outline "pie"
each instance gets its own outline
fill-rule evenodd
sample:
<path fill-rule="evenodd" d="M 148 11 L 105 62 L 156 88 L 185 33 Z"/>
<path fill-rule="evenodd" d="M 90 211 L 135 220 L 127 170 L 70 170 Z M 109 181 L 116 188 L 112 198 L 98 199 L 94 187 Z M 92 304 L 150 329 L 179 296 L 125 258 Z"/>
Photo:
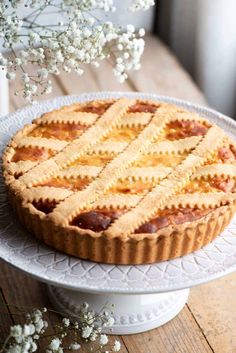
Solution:
<path fill-rule="evenodd" d="M 10 201 L 19 219 L 28 230 L 42 241 L 58 250 L 74 256 L 99 262 L 119 264 L 140 264 L 157 262 L 181 256 L 192 252 L 211 242 L 216 236 L 220 234 L 230 221 L 236 209 L 236 148 L 234 143 L 222 129 L 194 113 L 180 107 L 161 102 L 122 98 L 73 104 L 44 114 L 18 132 L 9 143 L 3 155 L 3 168 Z"/>

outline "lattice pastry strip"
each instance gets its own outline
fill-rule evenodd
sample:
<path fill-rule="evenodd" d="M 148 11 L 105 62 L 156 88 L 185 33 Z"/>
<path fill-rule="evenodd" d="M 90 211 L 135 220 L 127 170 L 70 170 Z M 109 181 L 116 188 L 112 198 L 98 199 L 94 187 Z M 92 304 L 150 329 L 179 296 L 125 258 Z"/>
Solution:
<path fill-rule="evenodd" d="M 129 179 L 136 180 L 159 180 L 165 177 L 170 173 L 171 169 L 170 167 L 155 167 L 139 168 L 131 167 L 125 171 L 120 180 L 125 180 Z M 96 178 L 101 172 L 103 168 L 94 166 L 73 166 L 58 172 L 56 177 L 69 179 L 72 178 L 86 178 L 84 177 L 92 178 Z"/>
<path fill-rule="evenodd" d="M 169 201 L 175 194 L 177 191 L 184 187 L 188 181 L 190 176 L 206 161 L 210 153 L 217 149 L 222 143 L 224 136 L 223 131 L 216 127 L 211 127 L 203 139 L 186 159 L 179 165 L 173 171 L 166 179 L 162 181 L 149 193 L 144 197 L 136 207 L 123 215 L 109 227 L 106 233 L 110 236 L 115 236 L 118 230 L 127 236 L 135 231 L 140 226 L 154 216 L 158 209 L 165 208 Z M 216 134 L 218 137 L 217 141 L 215 138 Z"/>
<path fill-rule="evenodd" d="M 155 143 L 152 144 L 149 148 L 147 152 L 149 154 L 177 154 L 181 153 L 188 152 L 198 144 L 201 140 L 202 136 L 192 136 L 182 139 L 181 139 L 174 141 L 162 141 Z"/>
<path fill-rule="evenodd" d="M 84 156 L 85 165 L 81 165 L 83 159 L 60 171 L 54 177 L 61 178 L 83 178 L 87 177 L 89 178 L 93 178 L 97 177 L 102 170 L 103 163 L 103 159 L 109 161 L 109 155 L 114 156 L 110 158 L 113 159 L 115 154 L 116 156 L 119 145 L 112 149 L 106 148 L 108 143 L 103 143 L 104 150 L 99 153 L 100 147 L 97 149 L 95 148 L 91 150 L 91 159 L 90 157 L 90 153 L 86 156 Z M 173 156 L 167 153 L 168 151 L 164 149 L 161 154 L 155 154 L 158 162 L 159 159 L 165 161 L 164 165 L 157 163 L 155 167 L 150 166 L 136 167 L 131 167 L 125 171 L 121 179 L 119 180 L 155 180 L 157 181 L 165 177 L 171 170 L 171 168 L 165 166 L 166 160 L 170 163 L 170 162 L 178 157 L 177 161 L 181 159 L 184 159 L 184 155 L 178 156 L 177 154 L 173 155 Z M 97 164 L 96 159 L 94 161 L 94 157 L 98 158 L 102 162 Z M 149 148 L 144 155 L 149 155 Z M 92 153 L 97 152 L 97 155 Z M 107 158 L 106 153 L 109 153 Z M 162 142 L 159 143 L 163 146 Z M 199 142 L 199 139 L 195 140 Z M 166 154 L 162 153 L 166 152 Z"/>
<path fill-rule="evenodd" d="M 229 195 L 221 192 L 209 193 L 205 194 L 201 193 L 195 194 L 188 194 L 183 199 L 183 195 L 177 195 L 174 200 L 171 200 L 167 207 L 169 208 L 174 207 L 194 207 L 199 200 L 199 209 L 204 205 L 208 207 L 214 207 L 219 206 L 219 201 L 222 205 L 226 199 L 227 200 Z M 171 168 L 164 168 L 157 167 L 155 168 L 129 168 L 123 176 L 122 180 L 132 179 L 135 180 L 141 179 L 145 184 L 145 180 L 160 180 L 167 176 L 171 172 Z M 215 164 L 199 167 L 197 172 L 191 176 L 191 180 L 199 179 L 211 176 L 227 176 L 235 178 L 236 176 L 236 166 L 229 164 Z M 140 201 L 142 197 L 134 195 L 112 194 L 105 195 L 106 204 L 104 201 L 104 197 L 99 201 L 93 204 L 93 207 L 101 208 L 105 207 L 109 208 L 118 207 L 122 208 L 125 205 L 127 209 L 134 206 L 134 204 L 126 203 L 130 196 L 134 200 Z M 95 178 L 100 172 L 102 168 L 91 166 L 81 166 L 79 167 L 71 167 L 58 173 L 58 177 L 70 179 L 71 177 L 90 178 Z M 115 197 L 116 203 L 112 203 Z M 120 199 L 121 204 L 118 203 Z M 48 190 L 47 186 L 44 187 Z M 207 202 L 204 201 L 208 198 Z M 183 203 L 179 202 L 180 199 Z M 47 196 L 47 193 L 43 194 Z"/>
<path fill-rule="evenodd" d="M 81 156 L 88 151 L 90 147 L 98 142 L 112 130 L 121 119 L 123 115 L 131 104 L 134 102 L 126 99 L 120 99 L 109 108 L 94 125 L 84 132 L 80 137 L 73 141 L 73 143 L 69 144 L 59 153 L 54 157 L 40 164 L 22 176 L 19 180 L 27 186 L 32 186 L 32 185 L 47 179 L 50 176 L 52 176 L 61 169 Z"/>
<path fill-rule="evenodd" d="M 201 138 L 201 136 L 193 136 L 188 138 L 182 139 L 175 141 L 162 141 L 157 143 L 153 143 L 149 148 L 145 154 L 176 154 L 187 151 L 191 150 L 194 146 Z M 53 139 L 35 138 L 29 136 L 18 138 L 18 147 L 25 146 L 34 146 L 52 148 L 52 147 L 58 150 L 63 148 L 67 143 L 66 141 L 62 141 Z M 91 154 L 95 153 L 100 154 L 106 153 L 113 154 L 117 154 L 121 152 L 127 146 L 127 142 L 113 142 L 112 145 L 109 141 L 105 141 L 95 145 L 89 152 Z M 33 167 L 38 163 L 30 161 L 20 161 L 18 165 L 12 164 L 9 170 L 12 174 L 16 173 L 18 175 L 24 173 Z M 138 125 L 138 120 L 144 117 L 146 123 L 150 117 L 150 113 L 131 113 L 125 116 L 125 120 L 130 114 L 134 124 L 134 118 Z M 48 118 L 46 115 L 45 117 L 37 119 L 36 120 L 44 119 L 46 122 Z M 92 113 L 82 113 L 87 115 Z M 30 130 L 27 128 L 26 133 Z M 72 114 L 78 114 L 77 112 Z"/>
<path fill-rule="evenodd" d="M 97 114 L 92 113 L 80 112 L 68 111 L 70 112 L 65 112 L 49 113 L 45 114 L 40 118 L 34 120 L 35 124 L 46 125 L 53 123 L 68 123 L 73 124 L 71 123 L 84 125 L 86 126 L 90 126 L 95 123 L 99 115 Z"/>
<path fill-rule="evenodd" d="M 236 200 L 236 194 L 232 193 L 218 192 L 209 192 L 207 193 L 182 194 L 177 195 L 166 204 L 166 209 L 174 209 L 190 207 L 189 208 L 210 209 L 213 209 L 220 206 L 227 204 Z"/>
<path fill-rule="evenodd" d="M 85 167 L 80 165 L 81 161 L 75 162 L 70 166 L 54 175 L 60 178 L 64 177 L 68 178 L 73 177 L 84 177 L 86 176 L 94 178 L 101 172 L 102 168 L 92 165 L 90 156 L 91 154 L 92 159 L 95 154 L 102 160 L 104 155 L 109 155 L 114 157 L 128 146 L 128 143 L 118 142 L 112 144 L 109 142 L 102 142 L 91 148 L 91 150 L 83 157 L 91 164 Z M 200 141 L 201 137 L 195 135 L 194 137 L 186 138 L 187 143 L 182 143 L 186 140 L 172 141 L 163 141 L 151 145 L 140 158 L 143 160 L 143 156 L 150 156 L 154 155 L 158 158 L 164 160 L 169 160 L 168 156 L 173 155 L 170 160 L 176 160 L 176 162 L 181 159 L 176 159 L 179 153 L 188 152 Z M 135 166 L 128 169 L 123 175 L 122 180 L 124 179 L 131 178 L 135 180 L 145 178 L 157 180 L 167 175 L 171 168 L 163 165 L 159 165 L 155 167 Z M 183 159 L 184 155 L 180 155 L 179 158 Z"/>
<path fill-rule="evenodd" d="M 158 136 L 162 131 L 166 124 L 172 117 L 171 113 L 163 108 L 159 108 L 146 128 L 145 127 L 136 140 L 132 141 L 124 151 L 110 162 L 103 170 L 97 179 L 92 182 L 86 189 L 74 194 L 62 203 L 59 204 L 53 212 L 52 217 L 60 218 L 62 222 L 69 222 L 81 209 L 85 208 L 88 203 L 93 202 L 102 194 L 103 194 L 115 183 L 118 178 L 120 178 L 125 171 L 150 145 L 153 138 Z"/>
<path fill-rule="evenodd" d="M 8 167 L 8 173 L 16 176 L 21 175 L 25 173 L 29 170 L 36 166 L 38 163 L 39 162 L 35 162 L 28 160 L 26 161 L 20 161 L 16 163 L 11 162 Z"/>
<path fill-rule="evenodd" d="M 159 174 L 157 173 L 156 174 L 154 169 L 153 172 L 153 174 L 151 176 L 152 179 L 154 179 L 158 180 L 162 178 L 167 175 L 170 170 L 171 169 L 164 170 L 159 169 Z M 184 149 L 185 151 L 187 148 L 188 145 L 188 148 L 192 147 L 192 143 L 200 140 L 198 139 L 200 138 L 190 138 L 191 141 L 188 141 L 188 144 L 185 144 Z M 145 179 L 145 172 L 141 171 L 139 171 L 139 175 L 138 178 L 142 178 L 142 175 Z M 132 171 L 130 177 L 136 179 L 134 174 L 136 173 L 132 173 Z M 146 173 L 146 177 L 147 175 L 149 173 Z M 124 175 L 125 177 L 127 176 L 125 175 Z M 133 171 L 135 172 L 135 170 Z M 179 145 L 180 147 L 180 144 Z M 137 180 L 137 177 L 136 178 Z M 156 171 L 157 172 L 157 170 Z"/>
<path fill-rule="evenodd" d="M 211 177 L 218 176 L 229 177 L 236 178 L 236 164 L 231 164 L 223 163 L 225 164 L 215 163 L 213 164 L 207 165 L 201 166 L 203 167 L 198 168 L 197 173 L 193 174 L 191 178 L 192 179 L 198 179 Z"/>
<path fill-rule="evenodd" d="M 23 192 L 23 196 L 26 201 L 31 202 L 35 201 L 44 200 L 42 201 L 49 200 L 59 202 L 73 193 L 72 191 L 64 188 L 57 188 L 45 186 L 41 187 L 42 186 L 38 186 L 30 189 L 25 189 Z"/>
<path fill-rule="evenodd" d="M 200 122 L 204 124 L 208 123 L 207 122 L 206 119 L 205 119 L 198 115 L 193 112 L 181 111 L 178 110 L 175 115 L 175 120 L 182 121 L 193 121 Z"/>
<path fill-rule="evenodd" d="M 23 193 L 24 198 L 26 202 L 41 201 L 49 201 L 53 202 L 58 203 L 67 197 L 73 194 L 73 191 L 67 189 L 61 188 L 57 188 L 45 186 L 41 187 L 42 186 L 38 186 L 30 189 L 25 189 Z M 97 201 L 93 203 L 93 209 L 101 209 L 105 208 L 110 209 L 128 209 L 135 206 L 141 199 L 141 196 L 135 195 L 127 195 L 116 193 L 118 194 L 110 194 L 104 195 Z"/>
<path fill-rule="evenodd" d="M 63 149 L 67 144 L 67 143 L 68 142 L 55 139 L 49 138 L 51 139 L 44 138 L 40 138 L 36 137 L 26 136 L 21 139 L 18 144 L 18 148 L 25 147 L 35 147 L 49 149 L 56 151 L 59 151 Z"/>

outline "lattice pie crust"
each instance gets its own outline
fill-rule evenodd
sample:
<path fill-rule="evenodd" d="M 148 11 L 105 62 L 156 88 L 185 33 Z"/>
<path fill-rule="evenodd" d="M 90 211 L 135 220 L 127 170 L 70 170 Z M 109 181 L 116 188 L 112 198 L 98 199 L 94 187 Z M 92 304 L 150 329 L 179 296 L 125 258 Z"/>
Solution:
<path fill-rule="evenodd" d="M 160 102 L 134 100 L 123 98 L 117 100 L 95 101 L 72 105 L 44 114 L 22 129 L 12 138 L 3 155 L 3 165 L 5 181 L 9 192 L 9 198 L 20 220 L 35 236 L 54 248 L 69 254 L 83 258 L 105 263 L 128 264 L 150 263 L 169 259 L 184 255 L 198 249 L 212 241 L 227 225 L 235 212 L 236 168 L 236 150 L 234 144 L 221 129 L 203 118 L 179 107 Z"/>

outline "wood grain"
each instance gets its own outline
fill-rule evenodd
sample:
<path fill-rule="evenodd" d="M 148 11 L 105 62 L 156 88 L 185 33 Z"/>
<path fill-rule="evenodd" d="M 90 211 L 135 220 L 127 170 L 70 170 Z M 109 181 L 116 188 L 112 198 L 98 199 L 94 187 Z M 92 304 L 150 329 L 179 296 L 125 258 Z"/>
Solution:
<path fill-rule="evenodd" d="M 223 278 L 212 282 L 205 285 L 199 286 L 190 291 L 191 293 L 188 305 L 198 324 L 201 328 L 207 338 L 209 343 L 213 348 L 215 353 L 220 353 L 224 352 L 231 353 L 236 353 L 236 294 L 236 274 L 234 273 Z"/>
<path fill-rule="evenodd" d="M 195 321 L 186 305 L 185 307 L 175 319 L 158 329 L 153 330 L 146 333 L 130 336 L 123 336 L 123 340 L 130 353 L 161 353 L 165 352 L 172 353 L 206 353 L 212 353 L 212 349 L 208 344 L 195 322 Z"/>
<path fill-rule="evenodd" d="M 199 286 L 191 290 L 190 298 L 188 304 L 176 318 L 162 327 L 146 333 L 120 337 L 123 342 L 121 353 L 204 353 L 208 352 L 223 353 L 232 353 L 236 351 L 236 341 L 235 337 L 236 327 L 236 298 L 235 294 L 236 288 L 236 273 L 203 286 Z M 48 98 L 60 95 L 104 90 L 119 91 L 141 91 L 169 95 L 188 100 L 201 104 L 206 104 L 204 97 L 187 73 L 182 68 L 174 56 L 157 38 L 149 37 L 147 41 L 146 50 L 143 57 L 141 70 L 131 74 L 128 81 L 122 85 L 117 82 L 113 76 L 111 64 L 107 62 L 103 63 L 99 69 L 89 67 L 85 69 L 85 74 L 81 77 L 65 74 L 53 78 L 54 86 L 54 91 Z M 0 261 L 0 302 L 6 302 L 12 304 L 31 306 L 50 306 L 45 285 L 29 277 Z M 25 104 L 23 100 L 13 95 L 13 90 L 19 82 L 11 86 L 11 111 L 21 107 Z M 7 315 L 6 309 L 0 316 L 0 326 L 6 322 L 6 326 L 12 323 L 13 317 Z M 51 320 L 58 320 L 56 314 Z M 0 336 L 4 334 L 0 327 Z"/>

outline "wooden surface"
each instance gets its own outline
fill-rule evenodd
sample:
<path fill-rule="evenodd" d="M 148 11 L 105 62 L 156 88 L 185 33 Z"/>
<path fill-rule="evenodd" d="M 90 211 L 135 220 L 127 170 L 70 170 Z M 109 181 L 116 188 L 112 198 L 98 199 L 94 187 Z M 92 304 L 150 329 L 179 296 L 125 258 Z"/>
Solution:
<path fill-rule="evenodd" d="M 143 334 L 134 335 L 121 337 L 122 347 L 121 353 L 140 353 L 236 353 L 236 274 L 231 274 L 222 279 L 192 289 L 188 303 L 177 317 L 162 327 Z M 67 94 L 104 90 L 119 91 L 141 91 L 173 96 L 204 105 L 206 101 L 187 73 L 183 69 L 166 47 L 155 38 L 149 37 L 147 41 L 146 50 L 142 62 L 142 70 L 132 74 L 127 82 L 121 85 L 116 82 L 109 63 L 104 63 L 99 69 L 93 68 L 86 68 L 86 73 L 80 78 L 73 75 L 63 74 L 53 79 L 55 86 L 53 93 L 49 97 Z M 0 302 L 12 304 L 35 306 L 50 306 L 44 284 L 28 277 L 0 261 Z M 6 309 L 6 314 L 0 314 L 0 338 L 5 333 L 4 324 L 10 324 L 15 320 Z M 14 87 L 11 87 L 11 111 L 23 106 L 24 102 L 21 98 L 16 98 L 13 94 Z"/>

